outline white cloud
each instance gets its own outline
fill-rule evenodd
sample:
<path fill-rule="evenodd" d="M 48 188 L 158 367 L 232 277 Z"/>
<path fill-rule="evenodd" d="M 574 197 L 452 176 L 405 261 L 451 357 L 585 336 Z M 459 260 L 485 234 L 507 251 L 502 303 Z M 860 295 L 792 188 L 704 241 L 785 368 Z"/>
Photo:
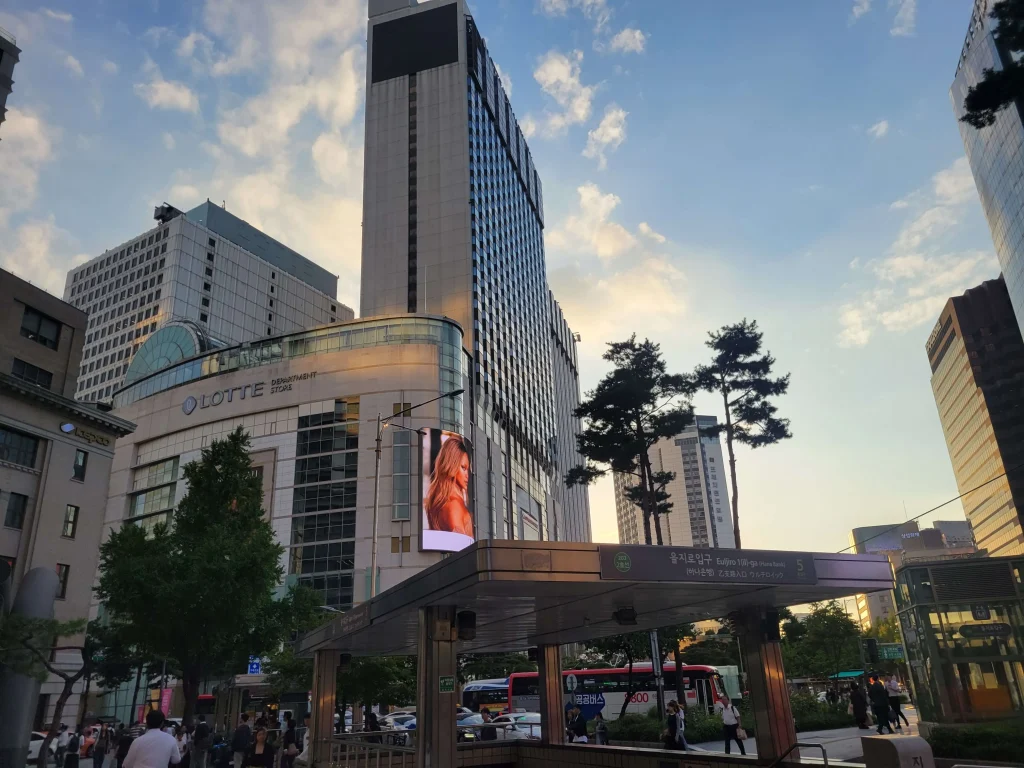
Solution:
<path fill-rule="evenodd" d="M 916 22 L 916 0 L 894 0 L 897 7 L 897 11 L 890 32 L 891 36 L 910 36 L 914 34 Z"/>
<path fill-rule="evenodd" d="M 81 65 L 78 59 L 68 53 L 64 60 L 65 67 L 77 77 L 82 77 L 84 73 Z"/>
<path fill-rule="evenodd" d="M 0 229 L 6 227 L 11 212 L 27 210 L 36 200 L 40 170 L 43 165 L 54 159 L 56 142 L 59 137 L 58 131 L 50 126 L 37 113 L 9 106 L 3 129 L 3 139 L 0 143 L 0 166 L 3 170 L 3 183 L 0 187 Z M 6 238 L 1 234 L 0 241 Z"/>
<path fill-rule="evenodd" d="M 52 19 L 66 23 L 69 23 L 73 21 L 73 17 L 70 13 L 58 11 L 45 7 L 40 10 L 48 17 Z"/>
<path fill-rule="evenodd" d="M 598 167 L 602 169 L 606 168 L 607 162 L 606 153 L 613 151 L 624 142 L 626 135 L 626 118 L 628 113 L 613 103 L 606 108 L 604 115 L 598 126 L 594 129 L 588 132 L 588 141 L 582 154 L 586 157 L 598 160 Z"/>
<path fill-rule="evenodd" d="M 839 310 L 838 345 L 846 347 L 865 346 L 876 331 L 905 332 L 935 321 L 948 298 L 998 274 L 999 267 L 992 252 L 950 249 L 952 239 L 964 216 L 966 204 L 974 198 L 974 184 L 966 158 L 961 158 L 934 174 L 930 184 L 891 204 L 889 210 L 907 210 L 907 217 L 885 255 L 867 262 L 867 269 L 860 274 L 875 277 L 875 285 L 864 289 L 856 300 L 846 302 Z"/>
<path fill-rule="evenodd" d="M 537 122 L 531 117 L 528 115 L 519 121 L 520 128 L 523 134 L 526 138 L 530 138 L 536 134 L 538 130 Z"/>
<path fill-rule="evenodd" d="M 546 241 L 550 247 L 565 251 L 573 251 L 596 254 L 603 261 L 612 260 L 638 245 L 636 239 L 623 225 L 610 220 L 611 214 L 621 201 L 615 194 L 603 194 L 596 184 L 589 182 L 577 187 L 578 201 L 578 210 L 567 217 L 560 227 L 548 231 Z"/>
<path fill-rule="evenodd" d="M 148 76 L 148 82 L 135 83 L 134 88 L 135 93 L 151 107 L 156 109 L 177 110 L 193 113 L 199 113 L 199 103 L 197 95 L 186 84 L 176 81 L 168 81 L 163 78 L 158 67 L 151 60 L 147 60 L 144 70 Z"/>
<path fill-rule="evenodd" d="M 630 52 L 637 53 L 643 52 L 646 44 L 646 36 L 641 30 L 633 28 L 625 28 L 613 36 L 609 42 L 609 47 L 611 51 L 626 53 Z"/>
<path fill-rule="evenodd" d="M 867 129 L 867 133 L 877 140 L 887 135 L 889 128 L 889 124 L 887 120 L 881 120 Z"/>
<path fill-rule="evenodd" d="M 534 78 L 546 94 L 552 98 L 562 110 L 558 112 L 547 112 L 539 121 L 528 117 L 542 136 L 550 137 L 564 135 L 571 125 L 583 123 L 590 117 L 593 97 L 597 86 L 583 85 L 581 81 L 581 63 L 583 59 L 583 53 L 577 50 L 568 55 L 552 50 L 540 59 L 533 74 Z"/>
<path fill-rule="evenodd" d="M 196 55 L 197 49 L 209 51 L 212 47 L 212 40 L 202 33 L 193 31 L 188 35 L 180 40 L 177 49 L 177 55 L 181 57 L 190 58 Z"/>
<path fill-rule="evenodd" d="M 105 73 L 110 74 L 117 74 L 119 70 L 118 65 L 114 61 L 108 60 L 104 60 L 102 64 L 102 68 Z"/>
<path fill-rule="evenodd" d="M 340 134 L 331 132 L 320 134 L 312 146 L 312 156 L 318 175 L 324 183 L 333 186 L 344 185 L 349 177 L 357 162 L 355 157 L 361 148 L 349 146 Z"/>
<path fill-rule="evenodd" d="M 159 46 L 163 40 L 172 36 L 171 30 L 167 27 L 155 26 L 150 26 L 143 34 L 143 38 L 152 45 Z"/>
<path fill-rule="evenodd" d="M 586 19 L 592 22 L 595 33 L 602 31 L 610 20 L 612 13 L 607 4 L 607 0 L 539 0 L 539 6 L 542 13 L 551 16 L 566 16 L 570 8 L 578 9 Z"/>
<path fill-rule="evenodd" d="M 88 260 L 89 254 L 74 254 L 71 245 L 71 238 L 67 233 L 56 226 L 54 218 L 51 214 L 47 219 L 34 219 L 26 221 L 11 235 L 0 238 L 0 265 L 10 271 L 57 296 L 62 296 L 68 270 Z"/>
<path fill-rule="evenodd" d="M 162 134 L 162 140 L 165 147 L 168 151 L 174 150 L 176 146 L 176 141 L 173 135 L 167 131 Z"/>
<path fill-rule="evenodd" d="M 499 66 L 497 62 L 494 62 L 494 66 L 497 73 L 507 96 L 510 98 L 512 97 L 512 81 L 510 76 Z"/>
<path fill-rule="evenodd" d="M 667 238 L 653 229 L 647 222 L 641 222 L 638 226 L 638 232 L 645 237 L 646 237 L 659 244 L 664 244 L 667 240 Z"/>
<path fill-rule="evenodd" d="M 854 23 L 871 10 L 872 0 L 854 0 L 853 6 L 851 10 L 850 22 Z"/>

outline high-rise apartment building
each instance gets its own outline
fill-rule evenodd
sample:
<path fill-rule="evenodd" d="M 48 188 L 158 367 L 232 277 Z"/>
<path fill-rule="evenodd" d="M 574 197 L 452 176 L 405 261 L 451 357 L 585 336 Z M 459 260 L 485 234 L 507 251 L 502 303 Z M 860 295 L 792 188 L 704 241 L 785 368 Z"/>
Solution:
<path fill-rule="evenodd" d="M 55 619 L 66 621 L 88 618 L 116 439 L 131 433 L 135 425 L 90 405 L 72 400 L 85 333 L 86 314 L 5 270 L 0 270 L 0 517 L 0 559 L 11 567 L 11 588 L 16 591 L 28 571 L 42 567 L 55 570 L 60 582 L 54 609 Z M 48 727 L 64 683 L 55 675 L 43 682 L 37 706 L 30 726 L 37 730 Z M 80 680 L 64 708 L 64 718 L 69 722 L 80 722 L 85 714 L 78 705 L 84 682 Z M 81 665 L 81 652 L 61 649 L 55 657 L 70 672 Z M 71 637 L 60 645 L 75 646 L 83 638 Z"/>
<path fill-rule="evenodd" d="M 655 472 L 668 471 L 676 476 L 666 488 L 672 507 L 671 511 L 660 518 L 664 545 L 735 548 L 735 541 L 725 476 L 726 468 L 719 438 L 700 434 L 700 430 L 718 425 L 715 416 L 696 416 L 694 424 L 679 435 L 658 441 L 648 452 Z M 644 544 L 642 511 L 625 496 L 626 487 L 635 484 L 635 479 L 616 474 L 614 478 L 616 508 L 620 543 Z M 652 519 L 652 544 L 657 542 Z"/>
<path fill-rule="evenodd" d="M 226 345 L 354 318 L 354 311 L 336 300 L 337 277 L 208 200 L 185 214 L 167 204 L 155 210 L 156 226 L 68 272 L 63 298 L 89 315 L 77 395 L 80 400 L 107 401 L 121 385 L 135 352 L 152 333 L 170 321 L 189 321 L 197 332 Z"/>
<path fill-rule="evenodd" d="M 984 211 L 992 233 L 996 252 L 1019 326 L 1024 330 L 1024 106 L 1021 99 L 999 112 L 994 124 L 985 128 L 977 129 L 959 120 L 964 114 L 964 100 L 969 89 L 983 79 L 985 69 L 1001 70 L 1004 62 L 1010 61 L 1010 52 L 1001 49 L 993 37 L 993 20 L 988 16 L 997 0 L 975 0 L 968 31 L 950 92 L 953 108 Z"/>
<path fill-rule="evenodd" d="M 15 37 L 0 26 L 0 126 L 4 122 L 6 113 L 6 101 L 13 88 L 13 73 L 15 64 L 19 61 L 20 50 L 17 45 Z"/>
<path fill-rule="evenodd" d="M 1001 276 L 948 300 L 925 346 L 932 372 L 931 384 L 966 517 L 971 525 L 978 548 L 993 556 L 1024 553 L 1024 533 L 1020 511 L 1024 502 L 1024 413 L 1020 406 L 1024 392 L 1024 343 L 1004 280 Z"/>
<path fill-rule="evenodd" d="M 417 4 L 406 0 L 370 0 L 368 25 L 361 311 L 364 317 L 417 313 L 447 316 L 462 325 L 470 383 L 467 429 L 471 429 L 478 477 L 474 497 L 479 537 L 542 539 L 590 538 L 586 490 L 562 488 L 565 472 L 576 459 L 572 439 L 579 428 L 570 408 L 579 399 L 575 339 L 550 296 L 545 271 L 542 186 L 531 155 L 487 48 L 463 0 L 438 0 Z"/>

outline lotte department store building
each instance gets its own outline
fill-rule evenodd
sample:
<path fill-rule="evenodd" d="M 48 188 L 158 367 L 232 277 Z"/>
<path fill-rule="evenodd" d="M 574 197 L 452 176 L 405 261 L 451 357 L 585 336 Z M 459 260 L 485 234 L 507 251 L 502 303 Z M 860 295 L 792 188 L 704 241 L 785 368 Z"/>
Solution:
<path fill-rule="evenodd" d="M 241 426 L 250 436 L 252 461 L 263 482 L 265 512 L 279 542 L 286 547 L 284 567 L 288 583 L 301 582 L 323 592 L 327 606 L 343 610 L 368 598 L 377 412 L 385 416 L 464 387 L 466 365 L 461 328 L 451 320 L 420 314 L 357 320 L 219 349 L 197 324 L 175 322 L 154 333 L 134 358 L 123 388 L 114 395 L 115 414 L 138 424 L 136 432 L 116 443 L 104 528 L 132 524 L 151 526 L 167 521 L 186 491 L 182 469 L 214 441 Z M 419 551 L 420 525 L 418 435 L 409 429 L 389 428 L 384 433 L 380 483 L 378 565 L 379 589 L 384 590 L 440 559 L 439 553 Z M 462 395 L 433 402 L 393 421 L 410 429 L 439 428 L 465 434 Z"/>

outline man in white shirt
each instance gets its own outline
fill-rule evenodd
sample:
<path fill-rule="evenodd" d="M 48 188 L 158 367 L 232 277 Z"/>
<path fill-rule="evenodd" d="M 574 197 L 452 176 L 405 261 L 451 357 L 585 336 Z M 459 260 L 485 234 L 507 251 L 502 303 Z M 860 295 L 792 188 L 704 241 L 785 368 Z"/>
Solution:
<path fill-rule="evenodd" d="M 744 743 L 739 737 L 740 719 L 740 715 L 738 710 L 733 703 L 726 704 L 721 701 L 717 701 L 714 706 L 714 711 L 722 718 L 723 724 L 723 733 L 725 741 L 725 753 L 730 754 L 732 740 L 736 742 L 742 755 L 746 755 Z"/>
<path fill-rule="evenodd" d="M 181 755 L 175 738 L 161 730 L 164 720 L 164 714 L 158 710 L 153 710 L 146 715 L 147 732 L 132 742 L 123 764 L 123 768 L 167 768 L 169 764 L 178 764 L 181 760 Z"/>
<path fill-rule="evenodd" d="M 886 683 L 886 691 L 888 695 L 890 706 L 896 717 L 895 722 L 897 730 L 902 730 L 900 724 L 900 717 L 909 729 L 910 725 L 909 722 L 901 709 L 901 690 L 899 680 L 895 672 Z"/>
<path fill-rule="evenodd" d="M 57 767 L 59 768 L 63 765 L 64 757 L 65 756 L 70 736 L 66 725 L 61 722 L 59 735 L 57 741 L 57 749 L 55 757 Z"/>

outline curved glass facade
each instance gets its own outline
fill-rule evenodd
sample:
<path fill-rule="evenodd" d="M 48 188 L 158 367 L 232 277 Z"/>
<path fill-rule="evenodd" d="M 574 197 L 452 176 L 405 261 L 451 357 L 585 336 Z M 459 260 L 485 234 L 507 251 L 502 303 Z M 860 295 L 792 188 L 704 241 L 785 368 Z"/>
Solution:
<path fill-rule="evenodd" d="M 238 370 L 279 363 L 289 359 L 310 355 L 383 345 L 432 344 L 439 347 L 440 392 L 463 388 L 466 365 L 462 345 L 462 331 L 455 322 L 438 318 L 407 316 L 350 322 L 225 348 L 198 356 L 156 371 L 115 393 L 113 399 L 115 408 L 123 407 L 161 392 L 209 377 Z M 463 397 L 442 400 L 441 415 L 442 427 L 462 433 L 463 429 Z M 143 357 L 145 348 L 156 341 L 157 348 L 169 343 L 162 341 L 158 332 L 139 351 L 139 357 Z M 160 349 L 153 349 L 150 359 L 159 360 Z"/>
<path fill-rule="evenodd" d="M 190 322 L 177 321 L 169 324 L 155 332 L 142 346 L 132 361 L 125 375 L 125 384 L 129 385 L 154 373 L 177 363 L 194 357 L 210 350 L 225 347 L 224 343 L 211 340 L 202 328 Z"/>

